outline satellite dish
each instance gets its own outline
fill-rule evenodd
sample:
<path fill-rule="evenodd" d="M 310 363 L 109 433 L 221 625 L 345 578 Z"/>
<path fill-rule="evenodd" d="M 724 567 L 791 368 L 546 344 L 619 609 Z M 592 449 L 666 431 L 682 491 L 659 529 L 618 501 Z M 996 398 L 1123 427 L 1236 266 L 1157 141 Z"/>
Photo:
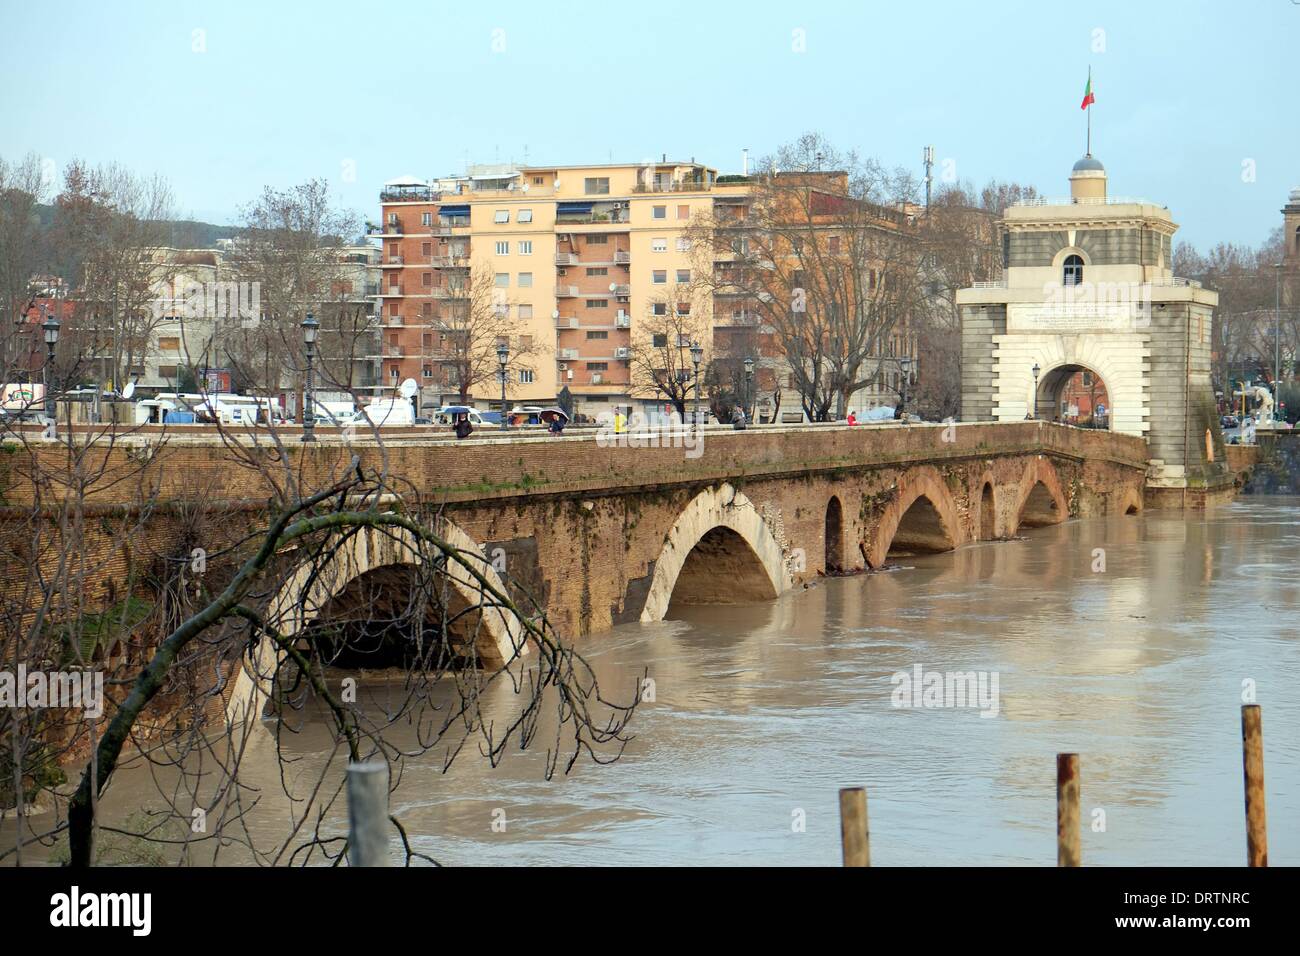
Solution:
<path fill-rule="evenodd" d="M 125 399 L 130 399 L 134 394 L 136 383 L 132 380 L 122 389 L 122 397 Z"/>
<path fill-rule="evenodd" d="M 562 185 L 558 177 L 553 182 L 553 186 L 556 190 Z"/>
<path fill-rule="evenodd" d="M 525 182 L 520 185 L 520 189 L 524 192 L 526 192 L 529 190 L 530 186 L 528 182 Z"/>
<path fill-rule="evenodd" d="M 403 397 L 408 399 L 414 397 L 418 391 L 418 385 L 413 378 L 408 378 L 400 384 L 400 393 Z"/>
<path fill-rule="evenodd" d="M 617 288 L 617 284 L 613 283 L 610 283 L 609 287 L 609 291 L 611 292 L 615 292 Z"/>
<path fill-rule="evenodd" d="M 553 310 L 553 311 L 552 315 L 553 319 L 557 319 L 561 316 L 559 310 Z"/>

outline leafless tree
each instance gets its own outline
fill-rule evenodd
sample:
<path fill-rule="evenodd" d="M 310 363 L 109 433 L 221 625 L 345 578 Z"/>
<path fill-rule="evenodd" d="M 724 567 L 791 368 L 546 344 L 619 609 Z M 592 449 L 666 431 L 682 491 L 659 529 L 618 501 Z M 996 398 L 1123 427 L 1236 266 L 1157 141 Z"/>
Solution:
<path fill-rule="evenodd" d="M 704 349 L 708 328 L 708 295 L 694 282 L 674 284 L 650 298 L 645 316 L 637 323 L 630 349 L 629 365 L 633 389 L 661 396 L 672 405 L 678 416 L 685 420 L 695 385 L 695 375 L 691 347 L 697 343 Z"/>

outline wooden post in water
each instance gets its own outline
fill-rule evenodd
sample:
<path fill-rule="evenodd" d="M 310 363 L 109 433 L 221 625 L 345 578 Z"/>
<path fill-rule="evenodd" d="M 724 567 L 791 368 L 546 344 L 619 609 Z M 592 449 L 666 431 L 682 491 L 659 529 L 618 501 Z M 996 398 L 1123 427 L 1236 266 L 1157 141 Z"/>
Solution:
<path fill-rule="evenodd" d="M 1262 733 L 1262 716 L 1260 706 L 1256 704 L 1242 705 L 1243 758 L 1248 867 L 1268 867 L 1268 861 Z"/>
<path fill-rule="evenodd" d="M 1058 867 L 1081 867 L 1081 835 L 1080 800 L 1079 756 L 1074 753 L 1057 754 L 1057 821 Z"/>
<path fill-rule="evenodd" d="M 347 783 L 349 822 L 349 865 L 355 867 L 385 867 L 390 865 L 388 839 L 389 810 L 388 797 L 388 765 L 382 762 L 350 763 L 347 768 Z"/>
<path fill-rule="evenodd" d="M 844 867 L 869 867 L 869 835 L 866 792 L 864 788 L 843 788 L 839 791 L 843 863 Z"/>

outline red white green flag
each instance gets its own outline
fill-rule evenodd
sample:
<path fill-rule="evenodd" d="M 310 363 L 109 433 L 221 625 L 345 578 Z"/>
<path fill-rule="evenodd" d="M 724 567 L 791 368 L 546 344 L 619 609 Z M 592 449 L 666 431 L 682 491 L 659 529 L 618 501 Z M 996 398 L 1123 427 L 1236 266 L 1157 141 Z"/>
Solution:
<path fill-rule="evenodd" d="M 1086 85 L 1085 92 L 1080 108 L 1085 109 L 1090 105 L 1095 102 L 1095 97 L 1092 86 L 1090 72 L 1089 70 L 1088 80 Z"/>

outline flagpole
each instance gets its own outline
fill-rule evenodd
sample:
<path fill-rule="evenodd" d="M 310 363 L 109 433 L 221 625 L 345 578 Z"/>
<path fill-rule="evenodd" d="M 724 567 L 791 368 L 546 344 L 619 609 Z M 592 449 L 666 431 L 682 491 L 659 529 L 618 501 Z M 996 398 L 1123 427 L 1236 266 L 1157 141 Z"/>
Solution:
<path fill-rule="evenodd" d="M 1089 102 L 1087 110 L 1087 132 L 1086 155 L 1091 157 L 1090 142 L 1090 132 L 1091 102 Z M 1091 92 L 1091 70 L 1089 66 L 1088 83 L 1088 88 Z"/>

